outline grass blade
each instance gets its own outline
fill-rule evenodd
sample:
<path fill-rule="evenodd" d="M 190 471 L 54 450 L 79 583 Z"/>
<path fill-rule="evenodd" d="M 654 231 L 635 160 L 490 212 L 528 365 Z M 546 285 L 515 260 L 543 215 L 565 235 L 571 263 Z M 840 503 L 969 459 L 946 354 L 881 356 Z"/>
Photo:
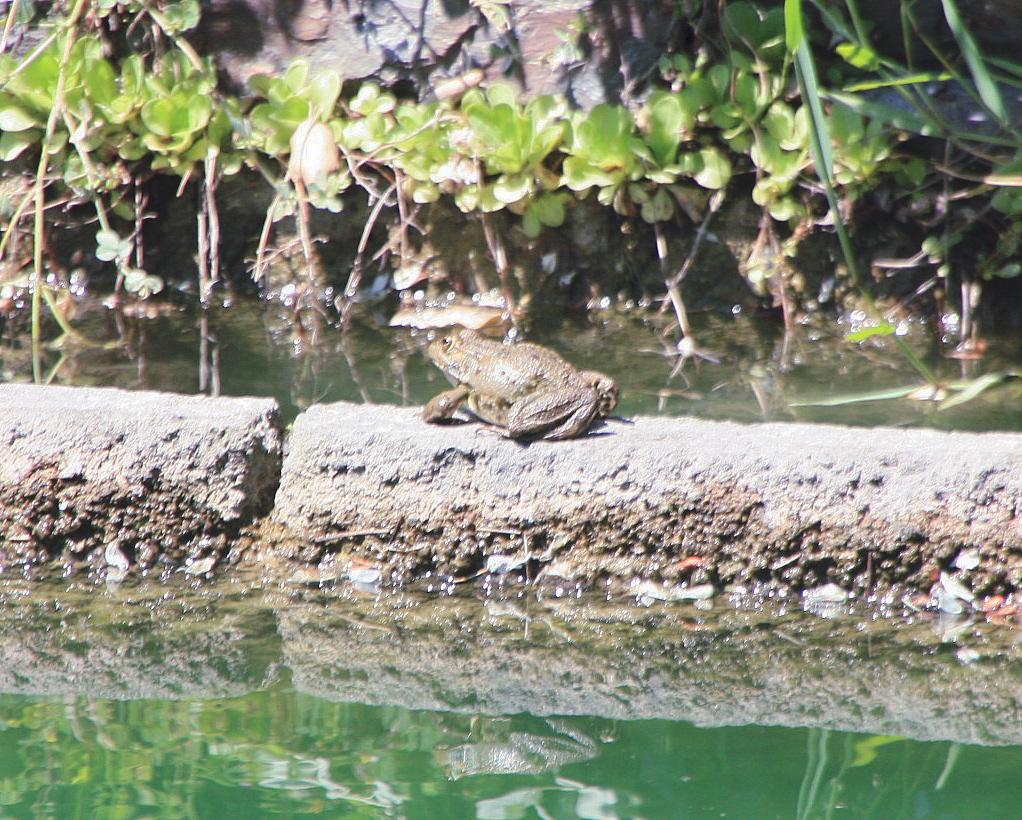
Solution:
<path fill-rule="evenodd" d="M 786 47 L 789 53 L 794 54 L 804 41 L 804 31 L 802 23 L 802 15 L 801 0 L 785 0 L 784 11 Z"/>
<path fill-rule="evenodd" d="M 1011 371 L 1004 371 L 1000 372 L 989 373 L 968 382 L 966 387 L 956 394 L 940 403 L 938 409 L 942 411 L 971 401 L 990 388 L 1011 380 L 1022 377 L 1022 373 Z"/>
<path fill-rule="evenodd" d="M 834 407 L 876 401 L 883 401 L 904 398 L 920 388 L 918 384 L 863 393 L 841 395 L 818 400 L 789 403 L 788 407 Z"/>
<path fill-rule="evenodd" d="M 785 11 L 786 25 L 791 24 L 797 31 L 786 33 L 786 42 L 797 44 L 794 54 L 796 74 L 803 102 L 808 106 L 810 114 L 809 123 L 810 146 L 818 174 L 834 219 L 834 225 L 852 282 L 880 324 L 884 321 L 871 295 L 862 285 L 854 252 L 847 229 L 842 218 L 833 179 L 834 164 L 829 127 L 824 114 L 814 61 L 808 40 L 802 31 L 801 3 L 797 0 L 786 0 Z M 936 379 L 932 371 L 911 349 L 902 338 L 895 336 L 893 341 L 918 374 L 931 385 L 936 385 Z"/>
<path fill-rule="evenodd" d="M 961 50 L 981 99 L 990 111 L 1002 124 L 1007 121 L 1003 100 L 996 82 L 992 77 L 974 39 L 960 16 L 955 0 L 942 0 L 946 20 Z"/>

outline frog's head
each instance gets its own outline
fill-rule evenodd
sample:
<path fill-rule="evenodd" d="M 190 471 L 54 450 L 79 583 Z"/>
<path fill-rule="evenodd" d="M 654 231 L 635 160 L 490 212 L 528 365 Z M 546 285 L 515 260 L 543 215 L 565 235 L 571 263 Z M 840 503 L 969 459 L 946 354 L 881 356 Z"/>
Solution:
<path fill-rule="evenodd" d="M 597 371 L 582 371 L 582 377 L 596 392 L 599 398 L 599 404 L 597 414 L 598 418 L 607 418 L 617 405 L 620 391 L 618 383 L 613 379 Z"/>
<path fill-rule="evenodd" d="M 455 329 L 439 337 L 430 344 L 427 350 L 427 354 L 434 364 L 455 380 L 460 382 L 466 371 L 472 369 L 479 360 L 484 343 L 483 337 L 477 331 L 466 329 Z"/>

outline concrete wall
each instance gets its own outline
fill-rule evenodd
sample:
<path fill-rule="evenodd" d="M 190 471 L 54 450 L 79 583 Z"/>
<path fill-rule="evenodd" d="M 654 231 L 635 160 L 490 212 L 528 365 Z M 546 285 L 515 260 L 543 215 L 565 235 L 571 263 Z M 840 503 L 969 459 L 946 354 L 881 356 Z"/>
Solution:
<path fill-rule="evenodd" d="M 217 399 L 107 390 L 1 385 L 0 395 L 0 561 L 6 564 L 61 560 L 122 569 L 190 566 L 206 572 L 226 558 L 254 565 L 269 553 L 289 564 L 340 563 L 356 556 L 407 579 L 431 573 L 466 578 L 494 568 L 522 565 L 524 572 L 570 582 L 653 580 L 652 596 L 684 596 L 686 587 L 711 585 L 714 591 L 765 584 L 792 590 L 818 589 L 829 583 L 859 594 L 930 589 L 943 570 L 951 596 L 968 603 L 956 581 L 978 595 L 1009 592 L 1022 584 L 1022 435 L 946 433 L 927 430 L 860 429 L 794 424 L 743 425 L 687 419 L 638 418 L 632 423 L 611 422 L 582 440 L 518 444 L 469 424 L 438 427 L 423 424 L 416 408 L 340 404 L 315 406 L 296 419 L 283 458 L 277 405 L 268 399 Z M 237 535 L 273 509 L 256 550 L 239 551 Z"/>

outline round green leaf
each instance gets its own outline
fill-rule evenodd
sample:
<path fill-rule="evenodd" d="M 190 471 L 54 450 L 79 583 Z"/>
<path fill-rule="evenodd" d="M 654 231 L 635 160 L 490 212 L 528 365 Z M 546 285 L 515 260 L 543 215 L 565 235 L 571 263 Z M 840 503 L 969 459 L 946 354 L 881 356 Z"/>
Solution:
<path fill-rule="evenodd" d="M 712 189 L 719 189 L 725 187 L 729 181 L 732 171 L 730 161 L 717 148 L 704 148 L 699 152 L 703 160 L 703 169 L 694 175 L 695 181 L 702 187 Z"/>

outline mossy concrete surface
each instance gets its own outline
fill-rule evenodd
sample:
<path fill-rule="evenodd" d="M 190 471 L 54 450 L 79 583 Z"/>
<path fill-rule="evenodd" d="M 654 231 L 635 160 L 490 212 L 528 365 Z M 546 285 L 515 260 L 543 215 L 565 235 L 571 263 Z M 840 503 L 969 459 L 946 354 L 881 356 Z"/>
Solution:
<path fill-rule="evenodd" d="M 116 569 L 210 559 L 215 562 L 229 549 L 230 537 L 256 517 L 266 513 L 279 477 L 283 431 L 274 399 L 212 398 L 150 392 L 6 384 L 0 388 L 0 559 L 4 564 L 41 562 L 51 558 L 106 564 Z"/>

